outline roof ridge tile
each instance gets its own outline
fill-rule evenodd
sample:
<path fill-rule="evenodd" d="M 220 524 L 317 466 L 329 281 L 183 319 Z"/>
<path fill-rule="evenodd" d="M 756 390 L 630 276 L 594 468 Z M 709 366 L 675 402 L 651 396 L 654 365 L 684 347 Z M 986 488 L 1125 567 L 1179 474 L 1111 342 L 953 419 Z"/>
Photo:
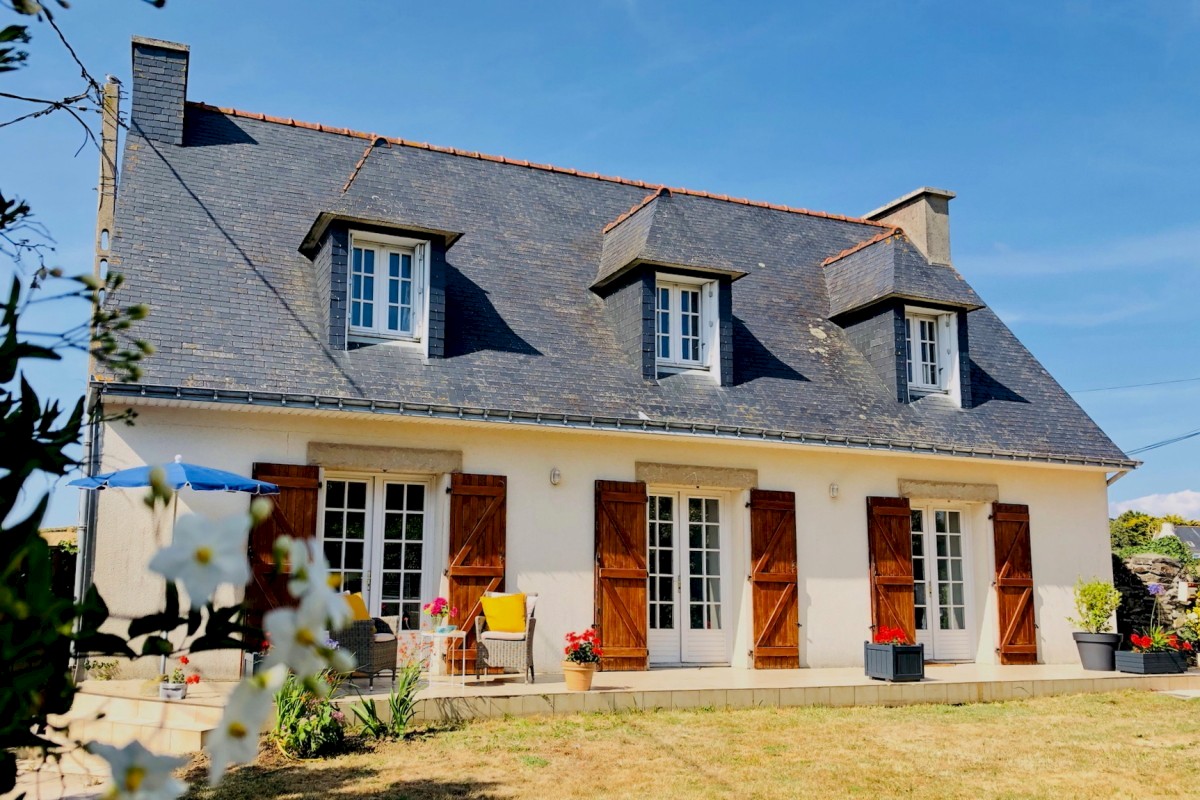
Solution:
<path fill-rule="evenodd" d="M 884 231 L 869 239 L 865 240 L 826 259 L 822 262 L 822 266 L 826 267 L 844 258 L 870 246 L 883 241 L 895 235 L 902 235 L 902 230 L 898 227 L 889 226 L 889 230 Z"/>

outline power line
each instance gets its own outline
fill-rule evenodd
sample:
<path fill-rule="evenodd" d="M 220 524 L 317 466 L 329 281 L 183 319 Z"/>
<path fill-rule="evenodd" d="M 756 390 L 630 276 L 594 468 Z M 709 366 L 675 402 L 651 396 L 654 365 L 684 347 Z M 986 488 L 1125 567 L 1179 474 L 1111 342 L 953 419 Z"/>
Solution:
<path fill-rule="evenodd" d="M 1200 381 L 1200 377 L 1192 377 L 1194 378 L 1178 379 L 1136 384 L 1122 385 L 1092 388 L 1088 389 L 1071 391 L 1068 393 L 1074 395 L 1086 393 L 1147 387 Z"/>
<path fill-rule="evenodd" d="M 1126 452 L 1129 455 L 1134 455 L 1146 452 L 1195 437 L 1200 436 L 1200 428 L 1190 432 L 1134 449 Z"/>

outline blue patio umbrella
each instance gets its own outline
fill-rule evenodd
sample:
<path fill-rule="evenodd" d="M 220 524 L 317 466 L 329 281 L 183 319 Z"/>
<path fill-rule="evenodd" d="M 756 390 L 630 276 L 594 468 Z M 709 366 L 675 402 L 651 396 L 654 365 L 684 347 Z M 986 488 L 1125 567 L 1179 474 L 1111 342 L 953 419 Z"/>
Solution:
<path fill-rule="evenodd" d="M 183 462 L 181 456 L 176 456 L 174 461 L 163 466 L 166 484 L 173 490 L 188 488 L 198 491 L 224 491 L 263 495 L 279 494 L 279 487 L 273 484 L 244 477 L 235 473 Z M 73 480 L 68 485 L 94 490 L 110 488 L 136 488 L 149 486 L 152 467 L 147 465 Z"/>

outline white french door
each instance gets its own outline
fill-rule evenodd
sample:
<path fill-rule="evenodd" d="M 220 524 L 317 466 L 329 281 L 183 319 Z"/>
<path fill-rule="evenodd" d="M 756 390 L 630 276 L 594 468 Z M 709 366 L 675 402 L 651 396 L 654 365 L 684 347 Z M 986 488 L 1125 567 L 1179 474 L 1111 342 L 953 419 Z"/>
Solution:
<path fill-rule="evenodd" d="M 931 660 L 962 661 L 972 659 L 968 581 L 967 539 L 962 511 L 930 507 L 920 508 L 914 507 L 911 512 L 914 589 L 914 604 L 917 640 L 925 645 L 926 658 Z"/>
<path fill-rule="evenodd" d="M 434 538 L 428 501 L 430 494 L 426 483 L 378 477 L 339 477 L 326 478 L 324 488 L 321 539 L 331 572 L 341 576 L 343 589 L 352 592 L 362 592 L 371 614 L 393 621 L 399 615 L 402 629 L 415 630 L 420 629 L 420 607 L 430 581 L 431 547 Z"/>
<path fill-rule="evenodd" d="M 726 584 L 729 531 L 725 518 L 725 504 L 721 498 L 685 492 L 652 491 L 649 496 L 648 523 L 648 637 L 649 657 L 651 664 L 721 664 L 729 661 L 727 628 L 731 623 L 726 605 Z"/>

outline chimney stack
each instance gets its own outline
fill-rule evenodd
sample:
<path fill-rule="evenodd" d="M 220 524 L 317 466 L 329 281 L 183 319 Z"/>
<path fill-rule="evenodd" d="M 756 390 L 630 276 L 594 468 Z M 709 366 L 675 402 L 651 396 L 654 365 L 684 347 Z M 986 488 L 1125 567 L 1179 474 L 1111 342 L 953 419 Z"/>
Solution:
<path fill-rule="evenodd" d="M 934 264 L 951 265 L 949 229 L 949 201 L 956 196 L 954 192 L 930 187 L 921 187 L 865 215 L 867 219 L 901 227 L 909 240 Z"/>
<path fill-rule="evenodd" d="M 182 145 L 189 51 L 188 45 L 135 36 L 132 41 L 133 76 L 131 122 L 132 130 L 148 140 L 176 146 Z"/>

